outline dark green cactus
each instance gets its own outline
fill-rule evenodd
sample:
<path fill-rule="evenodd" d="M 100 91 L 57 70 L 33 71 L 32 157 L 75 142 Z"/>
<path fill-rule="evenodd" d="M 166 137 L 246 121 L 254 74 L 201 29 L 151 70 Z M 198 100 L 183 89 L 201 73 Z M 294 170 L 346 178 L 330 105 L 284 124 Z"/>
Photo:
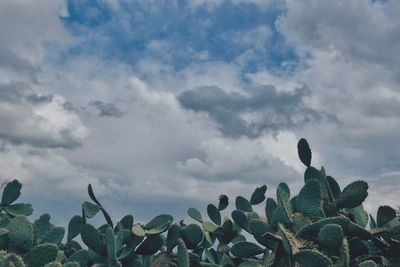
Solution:
<path fill-rule="evenodd" d="M 303 163 L 305 165 L 308 167 L 310 166 L 312 157 L 312 153 L 308 143 L 305 138 L 301 138 L 298 143 L 298 154 L 300 159 Z"/>
<path fill-rule="evenodd" d="M 306 249 L 304 249 L 293 255 L 293 259 L 301 264 L 301 266 L 306 267 L 324 267 L 329 266 L 333 264 L 330 258 L 316 250 Z"/>
<path fill-rule="evenodd" d="M 262 187 L 256 188 L 251 197 L 250 202 L 251 205 L 256 205 L 261 203 L 266 199 L 265 194 L 268 186 L 264 185 Z"/>
<path fill-rule="evenodd" d="M 87 266 L 87 264 L 89 261 L 89 254 L 87 250 L 83 249 L 82 249 L 80 250 L 79 250 L 74 253 L 68 258 L 67 263 L 74 262 L 78 263 L 80 266 L 81 267 Z"/>
<path fill-rule="evenodd" d="M 336 200 L 335 203 L 338 208 L 354 208 L 360 205 L 366 198 L 368 194 L 367 190 L 368 188 L 368 184 L 364 181 L 355 181 L 344 188 L 343 190 Z"/>
<path fill-rule="evenodd" d="M 85 224 L 81 229 L 81 236 L 82 240 L 88 247 L 89 248 L 101 255 L 106 255 L 106 248 L 104 240 L 104 237 L 100 231 L 93 226 L 89 224 Z"/>
<path fill-rule="evenodd" d="M 377 217 L 377 227 L 381 227 L 388 223 L 394 219 L 396 218 L 396 211 L 392 208 L 389 206 L 381 206 L 378 208 Z"/>
<path fill-rule="evenodd" d="M 159 251 L 161 248 L 163 244 L 163 240 L 161 236 L 159 235 L 153 235 L 151 236 L 150 236 L 143 241 L 136 250 L 136 253 L 142 255 L 152 255 Z"/>
<path fill-rule="evenodd" d="M 189 255 L 185 244 L 183 240 L 182 239 L 178 239 L 178 248 L 177 253 L 178 265 L 181 267 L 188 267 L 190 266 Z"/>
<path fill-rule="evenodd" d="M 252 212 L 253 210 L 253 209 L 249 201 L 245 198 L 241 196 L 238 196 L 236 199 L 235 203 L 237 211 L 238 210 L 240 210 L 244 212 Z"/>
<path fill-rule="evenodd" d="M 221 223 L 221 215 L 217 207 L 212 204 L 209 204 L 207 207 L 207 213 L 209 217 L 215 224 L 220 225 Z"/>
<path fill-rule="evenodd" d="M 320 186 L 319 182 L 311 178 L 304 186 L 300 191 L 297 200 L 297 211 L 307 217 L 311 219 L 317 218 L 321 218 L 325 217 L 324 213 L 322 209 L 321 193 Z"/>
<path fill-rule="evenodd" d="M 56 259 L 58 252 L 58 248 L 56 245 L 48 243 L 48 244 L 44 243 L 46 244 L 41 244 L 35 247 L 28 252 L 25 258 L 25 262 L 26 262 L 28 266 L 42 266 L 48 263 L 52 262 Z"/>
<path fill-rule="evenodd" d="M 221 211 L 223 210 L 228 206 L 229 202 L 228 197 L 225 195 L 220 195 L 219 197 L 219 201 L 218 210 Z"/>
<path fill-rule="evenodd" d="M 88 195 L 93 202 L 84 201 L 81 207 L 83 214 L 73 216 L 68 225 L 66 243 L 61 243 L 65 233 L 64 228 L 54 226 L 51 222 L 49 214 L 44 214 L 31 223 L 27 217 L 32 213 L 31 204 L 14 203 L 20 195 L 22 186 L 16 179 L 4 187 L 0 211 L 0 266 L 55 267 L 82 267 L 86 266 L 131 267 L 187 267 L 191 266 L 238 267 L 328 266 L 339 267 L 400 266 L 400 210 L 387 206 L 380 206 L 376 216 L 368 215 L 362 205 L 368 194 L 368 184 L 363 181 L 356 181 L 341 189 L 338 183 L 332 176 L 326 175 L 324 167 L 318 169 L 311 165 L 312 153 L 307 141 L 301 138 L 298 145 L 299 159 L 306 165 L 304 176 L 305 183 L 297 195 L 291 196 L 289 187 L 285 182 L 277 185 L 276 198 L 266 197 L 267 186 L 264 185 L 255 189 L 251 196 L 238 196 L 235 200 L 235 207 L 230 216 L 224 216 L 223 211 L 230 205 L 227 195 L 221 195 L 218 200 L 218 206 L 211 204 L 207 205 L 208 220 L 195 208 L 188 208 L 188 214 L 195 222 L 187 225 L 183 221 L 173 222 L 172 216 L 165 214 L 158 215 L 148 223 L 134 223 L 133 215 L 127 215 L 115 224 L 108 213 L 95 196 L 91 185 L 88 186 Z M 87 222 L 101 212 L 106 223 L 98 227 Z M 265 214 L 258 214 L 256 205 L 265 202 Z M 76 236 L 81 238 L 84 246 L 75 241 Z M 365 229 L 369 221 L 370 229 Z"/>
<path fill-rule="evenodd" d="M 187 212 L 190 217 L 199 222 L 202 223 L 203 221 L 202 217 L 200 213 L 197 209 L 193 208 L 189 208 Z"/>
<path fill-rule="evenodd" d="M 327 224 L 320 229 L 318 236 L 318 241 L 321 246 L 322 249 L 328 252 L 333 252 L 338 251 L 341 247 L 343 243 L 344 234 L 341 226 L 337 224 Z"/>
<path fill-rule="evenodd" d="M 23 251 L 27 251 L 31 249 L 33 247 L 34 243 L 34 230 L 32 225 L 25 216 L 21 215 L 19 215 L 12 219 L 8 227 L 9 233 L 10 245 L 19 249 Z"/>
<path fill-rule="evenodd" d="M 247 258 L 255 256 L 260 254 L 264 252 L 265 249 L 261 247 L 256 244 L 247 241 L 243 241 L 235 244 L 231 247 L 230 252 L 235 256 L 241 258 Z"/>
<path fill-rule="evenodd" d="M 24 267 L 26 266 L 22 258 L 14 253 L 8 253 L 7 251 L 1 250 L 0 253 L 0 266 L 9 267 Z"/>
<path fill-rule="evenodd" d="M 277 201 L 278 205 L 282 210 L 285 217 L 285 222 L 292 222 L 293 220 L 293 213 L 290 201 L 290 190 L 287 184 L 285 183 L 280 183 L 277 188 Z"/>

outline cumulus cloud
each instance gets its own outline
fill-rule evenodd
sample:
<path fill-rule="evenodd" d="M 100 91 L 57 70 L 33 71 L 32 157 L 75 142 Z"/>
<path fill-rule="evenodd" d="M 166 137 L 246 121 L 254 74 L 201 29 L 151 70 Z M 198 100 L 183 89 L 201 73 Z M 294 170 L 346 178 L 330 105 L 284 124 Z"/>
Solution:
<path fill-rule="evenodd" d="M 57 15 L 63 5 L 64 5 L 62 0 L 51 1 L 47 0 L 40 0 L 35 2 L 24 0 L 19 1 L 2 1 L 0 4 L 0 34 L 1 38 L 0 47 L 0 82 L 7 82 L 24 79 L 25 80 L 35 80 L 40 67 L 39 65 L 46 52 L 44 45 L 55 44 L 61 44 L 71 42 L 70 36 L 59 20 Z"/>
<path fill-rule="evenodd" d="M 83 125 L 77 114 L 64 108 L 65 99 L 58 95 L 39 95 L 26 84 L 14 83 L 12 84 L 0 84 L 0 122 L 2 125 L 0 132 L 0 138 L 14 144 L 27 144 L 38 147 L 57 147 L 72 148 L 81 145 L 89 130 Z"/>
<path fill-rule="evenodd" d="M 279 92 L 272 86 L 260 86 L 246 91 L 247 95 L 238 93 L 226 93 L 221 88 L 215 87 L 199 87 L 192 90 L 185 91 L 177 97 L 183 107 L 198 112 L 205 112 L 218 124 L 219 128 L 223 134 L 234 137 L 247 136 L 253 138 L 258 137 L 266 132 L 272 132 L 276 133 L 282 130 L 292 129 L 302 127 L 308 123 L 317 123 L 323 120 L 330 120 L 335 121 L 334 116 L 308 107 L 302 99 L 310 94 L 306 87 L 296 89 L 292 92 Z"/>
<path fill-rule="evenodd" d="M 269 148 L 263 144 L 262 140 L 254 141 L 244 138 L 238 140 L 219 138 L 215 138 L 201 143 L 200 147 L 204 153 L 204 157 L 196 158 L 190 158 L 185 161 L 177 165 L 178 170 L 184 174 L 199 179 L 209 181 L 228 181 L 235 180 L 248 183 L 259 184 L 268 181 L 268 185 L 276 185 L 280 180 L 291 181 L 297 177 L 299 173 L 287 165 L 278 157 L 269 151 Z"/>
<path fill-rule="evenodd" d="M 79 146 L 88 133 L 88 129 L 84 126 L 77 114 L 64 108 L 65 98 L 61 95 L 52 94 L 46 84 L 38 85 L 38 76 L 41 72 L 40 66 L 51 46 L 64 45 L 70 41 L 70 36 L 57 17 L 58 12 L 63 5 L 63 1 L 51 1 L 41 0 L 35 3 L 24 1 L 0 2 L 0 34 L 2 38 L 0 44 L 0 121 L 3 126 L 0 131 L 0 138 L 14 144 L 27 144 L 37 147 L 59 147 L 70 148 Z"/>
<path fill-rule="evenodd" d="M 398 67 L 400 63 L 400 59 L 395 56 L 400 47 L 400 38 L 398 34 L 400 27 L 400 22 L 396 18 L 400 10 L 400 4 L 396 1 L 391 1 L 385 4 L 369 1 L 336 1 L 324 2 L 311 0 L 307 1 L 302 1 L 286 0 L 288 10 L 287 15 L 278 20 L 277 24 L 281 31 L 285 34 L 289 41 L 295 43 L 298 50 L 304 52 L 310 49 L 336 52 L 355 64 L 375 64 L 391 72 L 399 79 L 399 74 Z"/>

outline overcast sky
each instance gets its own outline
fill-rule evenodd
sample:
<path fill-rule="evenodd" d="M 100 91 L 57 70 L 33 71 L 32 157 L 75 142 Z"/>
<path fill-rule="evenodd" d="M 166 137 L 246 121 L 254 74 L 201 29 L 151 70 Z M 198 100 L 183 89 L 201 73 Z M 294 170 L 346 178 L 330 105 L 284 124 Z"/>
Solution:
<path fill-rule="evenodd" d="M 86 189 L 89 182 L 115 220 L 129 213 L 139 221 L 148 219 L 160 213 L 172 213 L 176 219 L 184 218 L 188 207 L 195 207 L 205 213 L 206 203 L 216 203 L 220 194 L 249 196 L 256 187 L 267 184 L 269 196 L 275 196 L 275 187 L 280 182 L 286 182 L 296 194 L 303 182 L 304 167 L 297 157 L 297 140 L 303 136 L 308 140 L 313 151 L 313 166 L 322 167 L 343 186 L 354 180 L 365 179 L 370 185 L 366 208 L 372 212 L 381 204 L 399 204 L 400 170 L 400 1 L 344 0 L 327 1 L 313 0 L 140 0 L 68 0 L 16 0 L 0 2 L 0 176 L 2 180 L 19 179 L 23 184 L 23 200 L 34 203 L 35 217 L 48 211 L 57 223 L 64 224 L 74 215 L 80 213 L 80 204 L 88 198 Z"/>

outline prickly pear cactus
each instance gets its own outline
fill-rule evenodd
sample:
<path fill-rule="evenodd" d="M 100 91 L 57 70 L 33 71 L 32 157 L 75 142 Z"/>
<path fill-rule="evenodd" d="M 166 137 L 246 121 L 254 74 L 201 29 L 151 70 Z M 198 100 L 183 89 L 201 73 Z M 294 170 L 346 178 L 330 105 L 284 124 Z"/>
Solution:
<path fill-rule="evenodd" d="M 81 208 L 82 214 L 73 216 L 68 225 L 65 243 L 63 243 L 65 229 L 50 224 L 50 215 L 44 214 L 32 223 L 28 218 L 33 210 L 29 203 L 13 203 L 20 197 L 22 185 L 16 180 L 9 183 L 4 188 L 0 206 L 0 266 L 55 267 L 83 267 L 87 266 L 108 267 L 271 267 L 301 266 L 308 267 L 361 267 L 400 266 L 400 210 L 384 205 L 379 207 L 376 216 L 370 215 L 363 209 L 363 203 L 367 197 L 369 186 L 365 181 L 354 181 L 342 189 L 336 179 L 326 174 L 325 167 L 317 168 L 312 165 L 312 152 L 307 140 L 301 138 L 297 147 L 300 161 L 305 165 L 304 184 L 297 195 L 292 195 L 289 186 L 283 182 L 277 186 L 276 192 L 266 197 L 267 186 L 263 185 L 256 188 L 250 196 L 237 196 L 229 215 L 225 210 L 230 205 L 227 195 L 221 195 L 216 203 L 209 203 L 204 214 L 194 207 L 188 209 L 189 221 L 174 221 L 173 217 L 167 214 L 160 214 L 147 223 L 135 223 L 132 215 L 127 215 L 117 222 L 113 222 L 108 212 L 96 197 L 92 187 L 88 185 L 88 195 L 92 201 L 84 201 Z M 88 222 L 98 214 L 102 214 L 106 224 L 96 226 Z M 256 205 L 262 205 L 265 212 L 258 214 Z M 80 238 L 81 242 L 77 242 L 75 238 Z"/>

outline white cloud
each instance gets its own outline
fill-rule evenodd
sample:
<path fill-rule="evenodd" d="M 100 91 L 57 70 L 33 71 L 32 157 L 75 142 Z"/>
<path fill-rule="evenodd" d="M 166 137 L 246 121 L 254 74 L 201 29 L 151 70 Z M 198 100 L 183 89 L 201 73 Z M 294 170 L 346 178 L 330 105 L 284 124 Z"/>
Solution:
<path fill-rule="evenodd" d="M 286 2 L 288 9 L 287 15 L 278 20 L 277 24 L 279 29 L 285 34 L 289 41 L 293 43 L 300 52 L 306 52 L 310 49 L 326 52 L 336 52 L 354 64 L 375 64 L 393 73 L 397 80 L 400 76 L 397 67 L 400 63 L 400 59 L 394 55 L 399 51 L 400 45 L 400 38 L 398 34 L 400 27 L 400 23 L 397 17 L 400 10 L 400 4 L 395 1 L 391 1 L 384 5 L 374 4 L 370 1 L 348 1 L 342 0 L 325 2 L 312 0 L 306 1 L 287 0 Z M 397 14 L 396 18 L 393 14 Z"/>
<path fill-rule="evenodd" d="M 0 1 L 0 33 L 1 39 L 0 46 L 2 51 L 0 57 L 4 54 L 10 54 L 14 55 L 15 61 L 20 60 L 32 65 L 38 64 L 43 57 L 45 52 L 44 45 L 55 42 L 60 44 L 71 41 L 71 37 L 61 23 L 57 16 L 64 4 L 62 0 L 50 1 L 52 0 L 40 0 L 36 1 L 22 0 L 16 1 Z M 4 67 L 4 63 L 0 62 L 0 70 Z"/>
<path fill-rule="evenodd" d="M 218 86 L 229 92 L 242 92 L 243 82 L 241 78 L 241 68 L 239 64 L 219 61 L 195 62 L 177 71 L 172 68 L 171 65 L 166 65 L 158 62 L 154 59 L 142 59 L 137 66 L 138 75 L 149 78 L 145 79 L 151 88 L 155 88 L 159 90 L 165 90 L 177 94 L 185 90 L 197 87 L 206 86 Z"/>
<path fill-rule="evenodd" d="M 287 181 L 298 175 L 293 169 L 280 160 L 280 158 L 270 152 L 269 148 L 257 140 L 242 138 L 238 140 L 222 138 L 214 138 L 201 143 L 200 146 L 205 155 L 203 158 L 190 158 L 183 162 L 178 164 L 178 169 L 185 174 L 203 180 L 216 181 L 225 181 L 236 180 L 255 184 L 265 182 L 275 184 L 284 178 Z"/>
<path fill-rule="evenodd" d="M 71 148 L 81 145 L 88 133 L 88 129 L 83 125 L 77 114 L 73 111 L 66 109 L 64 105 L 66 101 L 61 95 L 44 95 L 38 94 L 26 84 L 15 83 L 8 85 L 0 85 L 0 122 L 3 126 L 0 130 L 0 138 L 14 144 L 27 144 L 38 147 L 60 147 Z"/>
<path fill-rule="evenodd" d="M 76 197 L 81 197 L 86 196 L 86 190 L 87 184 L 91 183 L 98 189 L 98 193 L 102 194 L 105 188 L 99 184 L 98 179 L 82 172 L 75 166 L 71 164 L 68 160 L 49 149 L 45 150 L 41 149 L 33 149 L 27 146 L 23 146 L 15 147 L 7 145 L 0 154 L 0 177 L 5 180 L 16 179 L 20 180 L 24 187 L 24 193 L 32 197 L 45 198 L 68 198 L 72 194 Z"/>

